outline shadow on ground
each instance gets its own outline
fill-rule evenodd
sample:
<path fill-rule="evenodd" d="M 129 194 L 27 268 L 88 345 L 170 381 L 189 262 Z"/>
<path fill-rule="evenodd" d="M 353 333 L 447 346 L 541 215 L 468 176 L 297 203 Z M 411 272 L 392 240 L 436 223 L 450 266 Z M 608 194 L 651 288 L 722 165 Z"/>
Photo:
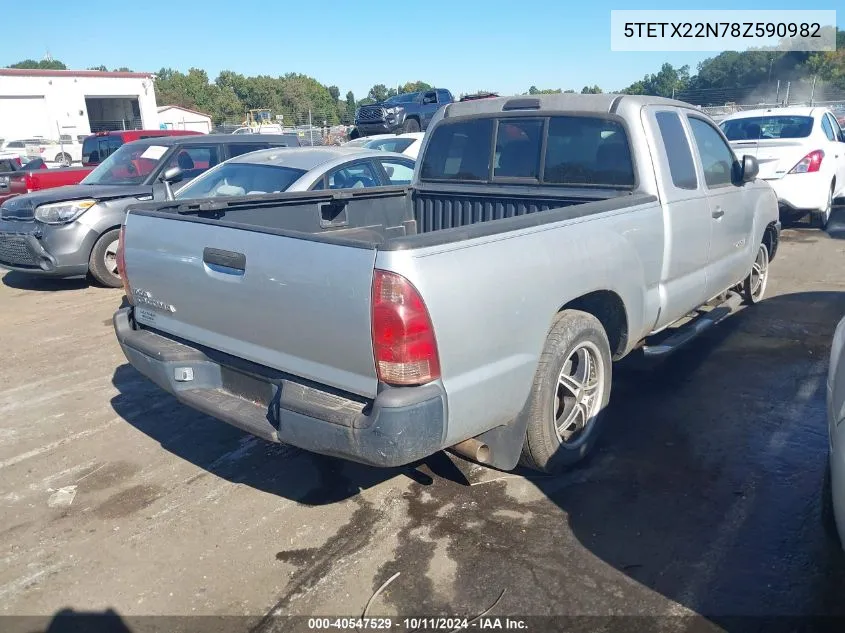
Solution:
<path fill-rule="evenodd" d="M 71 290 L 78 290 L 87 288 L 91 285 L 86 277 L 79 277 L 66 279 L 47 277 L 43 277 L 24 273 L 17 271 L 8 271 L 3 274 L 4 269 L 0 268 L 0 274 L 2 274 L 2 283 L 8 287 L 16 289 L 47 292 L 51 292 Z"/>
<path fill-rule="evenodd" d="M 402 575 L 381 598 L 403 615 L 480 613 L 505 589 L 495 614 L 667 613 L 667 599 L 727 630 L 758 630 L 763 620 L 735 620 L 731 617 L 845 616 L 845 568 L 840 549 L 828 540 L 821 526 L 819 496 L 827 448 L 824 389 L 829 343 L 834 327 L 845 312 L 845 292 L 806 292 L 775 296 L 728 319 L 651 372 L 617 367 L 604 436 L 593 459 L 560 477 L 527 479 L 517 476 L 470 487 L 453 461 L 442 454 L 405 469 L 379 470 L 271 446 L 178 404 L 126 365 L 117 369 L 113 382 L 121 393 L 111 401 L 116 412 L 167 450 L 213 474 L 306 504 L 317 505 L 352 498 L 362 510 L 325 545 L 325 565 L 367 545 L 379 521 L 389 520 L 383 510 L 370 507 L 355 493 L 395 477 L 412 477 L 405 523 L 397 527 L 399 545 L 373 580 L 373 591 L 398 570 Z M 445 542 L 450 592 L 424 571 L 445 565 L 436 552 Z M 309 551 L 298 574 L 309 583 L 316 552 Z M 297 561 L 296 550 L 280 553 L 280 560 Z M 155 412 L 143 412 L 148 402 L 156 402 Z M 284 607 L 291 595 L 283 595 L 277 607 Z"/>

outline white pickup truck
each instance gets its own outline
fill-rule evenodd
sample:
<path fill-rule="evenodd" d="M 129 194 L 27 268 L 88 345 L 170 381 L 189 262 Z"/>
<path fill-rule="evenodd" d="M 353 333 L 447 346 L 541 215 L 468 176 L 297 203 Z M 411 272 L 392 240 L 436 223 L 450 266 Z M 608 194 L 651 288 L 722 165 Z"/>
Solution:
<path fill-rule="evenodd" d="M 714 121 L 683 102 L 639 96 L 561 95 L 488 99 L 451 104 L 439 110 L 423 142 L 412 185 L 333 193 L 318 187 L 306 193 L 150 203 L 129 208 L 117 258 L 131 306 L 116 312 L 113 326 L 129 363 L 184 403 L 269 440 L 379 466 L 409 464 L 446 447 L 504 470 L 519 463 L 552 473 L 583 458 L 595 444 L 612 386 L 612 361 L 634 352 L 660 358 L 734 310 L 743 298 L 749 305 L 762 300 L 779 237 L 777 198 L 769 184 L 755 179 L 758 168 L 754 157 L 737 158 Z"/>

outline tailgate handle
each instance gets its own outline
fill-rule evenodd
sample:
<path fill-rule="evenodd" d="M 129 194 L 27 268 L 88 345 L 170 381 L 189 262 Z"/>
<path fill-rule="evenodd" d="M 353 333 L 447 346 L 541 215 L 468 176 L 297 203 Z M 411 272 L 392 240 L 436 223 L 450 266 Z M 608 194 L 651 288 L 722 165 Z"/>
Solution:
<path fill-rule="evenodd" d="M 215 266 L 242 272 L 245 271 L 246 261 L 245 254 L 236 252 L 207 247 L 203 251 L 203 262 L 210 266 Z M 223 273 L 228 271 L 219 271 Z"/>

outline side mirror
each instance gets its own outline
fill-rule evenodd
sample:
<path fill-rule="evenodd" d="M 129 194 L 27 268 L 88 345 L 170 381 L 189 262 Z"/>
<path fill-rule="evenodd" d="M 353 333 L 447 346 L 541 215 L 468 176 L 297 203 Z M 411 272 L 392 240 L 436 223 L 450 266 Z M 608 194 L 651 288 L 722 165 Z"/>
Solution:
<path fill-rule="evenodd" d="M 742 160 L 742 165 L 741 178 L 742 182 L 751 182 L 756 178 L 759 172 L 759 164 L 756 158 L 750 155 L 743 155 Z"/>
<path fill-rule="evenodd" d="M 164 184 L 165 192 L 165 199 L 169 201 L 175 199 L 175 197 L 171 185 L 183 179 L 184 175 L 180 167 L 174 166 L 166 170 L 160 175 L 159 180 Z"/>
<path fill-rule="evenodd" d="M 184 175 L 181 168 L 177 166 L 174 166 L 164 171 L 160 178 L 161 182 L 166 182 L 172 184 L 180 181 L 183 179 Z"/>

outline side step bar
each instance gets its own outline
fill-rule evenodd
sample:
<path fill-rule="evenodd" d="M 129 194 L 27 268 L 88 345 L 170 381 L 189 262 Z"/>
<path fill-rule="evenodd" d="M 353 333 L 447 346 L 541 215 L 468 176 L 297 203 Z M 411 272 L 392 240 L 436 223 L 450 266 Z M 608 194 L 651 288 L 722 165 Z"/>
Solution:
<path fill-rule="evenodd" d="M 679 327 L 677 332 L 665 338 L 655 345 L 643 345 L 642 350 L 645 357 L 653 359 L 664 358 L 677 349 L 690 341 L 712 326 L 718 323 L 738 309 L 742 302 L 742 295 L 732 291 L 724 301 L 683 326 Z"/>

